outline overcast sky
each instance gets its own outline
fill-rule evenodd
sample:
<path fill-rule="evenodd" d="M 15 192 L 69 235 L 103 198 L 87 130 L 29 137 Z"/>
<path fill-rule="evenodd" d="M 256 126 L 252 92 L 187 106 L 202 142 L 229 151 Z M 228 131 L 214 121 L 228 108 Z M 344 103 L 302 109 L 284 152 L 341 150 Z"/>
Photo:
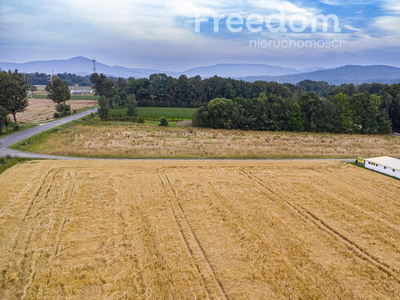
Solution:
<path fill-rule="evenodd" d="M 22 62 L 34 60 L 45 60 L 83 56 L 113 65 L 123 65 L 129 67 L 141 67 L 177 71 L 193 67 L 218 63 L 264 63 L 288 67 L 301 68 L 318 66 L 331 67 L 348 64 L 386 64 L 400 67 L 400 0 L 334 0 L 312 1 L 251 0 L 235 1 L 221 0 L 217 1 L 205 0 L 139 0 L 135 1 L 121 0 L 70 0 L 66 1 L 54 0 L 18 1 L 0 0 L 0 62 Z M 213 31 L 213 16 L 223 14 L 227 16 L 233 13 L 241 14 L 245 18 L 252 14 L 258 14 L 264 17 L 284 13 L 286 22 L 292 20 L 305 20 L 304 24 L 319 14 L 334 14 L 338 16 L 341 33 L 334 32 L 333 23 L 329 23 L 328 32 L 311 32 L 311 26 L 299 33 L 294 31 L 289 27 L 286 33 L 269 31 L 264 25 L 259 33 L 250 32 L 245 25 L 240 33 L 231 33 L 226 26 L 226 18 L 219 21 L 220 29 L 218 33 Z M 259 48 L 250 47 L 250 41 L 256 39 L 281 41 L 291 39 L 295 41 L 304 40 L 332 40 L 341 41 L 341 48 L 324 47 L 320 48 L 277 47 Z M 209 17 L 209 22 L 201 23 L 200 32 L 195 31 L 195 16 Z"/>

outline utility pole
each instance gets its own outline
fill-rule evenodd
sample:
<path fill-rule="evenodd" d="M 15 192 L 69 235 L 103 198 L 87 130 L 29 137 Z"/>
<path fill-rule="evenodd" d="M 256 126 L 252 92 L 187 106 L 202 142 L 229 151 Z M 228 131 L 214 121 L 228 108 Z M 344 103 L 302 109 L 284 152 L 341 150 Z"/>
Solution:
<path fill-rule="evenodd" d="M 96 73 L 96 59 L 91 60 L 93 61 L 93 73 Z"/>

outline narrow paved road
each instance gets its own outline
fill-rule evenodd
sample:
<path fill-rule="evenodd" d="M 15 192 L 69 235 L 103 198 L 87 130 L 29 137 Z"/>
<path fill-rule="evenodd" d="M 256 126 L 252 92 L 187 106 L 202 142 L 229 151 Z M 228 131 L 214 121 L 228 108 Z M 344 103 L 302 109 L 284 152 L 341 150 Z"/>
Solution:
<path fill-rule="evenodd" d="M 81 118 L 97 111 L 96 109 L 93 109 L 80 113 L 38 126 L 10 135 L 0 139 L 0 157 L 4 157 L 8 155 L 15 157 L 28 158 L 58 159 L 72 159 L 68 157 L 53 156 L 49 155 L 43 155 L 13 150 L 8 147 L 18 142 L 26 139 L 33 136 L 45 131 Z M 78 158 L 73 158 L 74 159 Z"/>
<path fill-rule="evenodd" d="M 81 118 L 97 111 L 95 109 L 87 111 L 77 114 L 58 120 L 51 122 L 10 135 L 0 139 L 0 157 L 4 157 L 8 155 L 15 157 L 23 158 L 42 159 L 54 159 L 77 160 L 88 159 L 101 160 L 105 160 L 97 158 L 73 157 L 46 155 L 19 151 L 10 149 L 9 147 L 17 142 L 21 141 L 45 131 Z M 356 159 L 253 159 L 256 160 L 279 161 L 287 160 L 298 161 L 304 160 L 313 161 L 317 160 L 320 161 L 330 161 L 334 160 L 339 161 L 352 162 Z M 153 159 L 114 159 L 117 160 L 155 160 Z M 200 159 L 201 160 L 206 160 L 217 161 L 221 159 Z M 164 160 L 175 160 L 173 159 L 161 159 Z M 222 159 L 223 160 L 230 160 L 228 159 Z"/>

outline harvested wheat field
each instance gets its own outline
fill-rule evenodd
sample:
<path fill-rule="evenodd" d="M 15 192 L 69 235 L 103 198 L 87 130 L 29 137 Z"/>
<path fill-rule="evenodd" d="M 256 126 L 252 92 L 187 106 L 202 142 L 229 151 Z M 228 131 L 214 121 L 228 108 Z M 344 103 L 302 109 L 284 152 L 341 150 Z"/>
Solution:
<path fill-rule="evenodd" d="M 350 165 L 338 162 L 174 161 L 84 161 L 42 161 L 25 163 L 8 170 L 0 176 L 0 299 L 306 299 L 400 299 L 400 181 Z"/>
<path fill-rule="evenodd" d="M 347 158 L 383 156 L 399 156 L 400 150 L 400 139 L 390 135 L 346 135 L 307 133 L 271 132 L 261 131 L 219 130 L 195 128 L 163 127 L 144 125 L 133 125 L 95 124 L 79 122 L 60 129 L 41 138 L 34 137 L 32 142 L 22 142 L 18 150 L 45 154 L 67 156 L 100 157 L 158 158 Z"/>
<path fill-rule="evenodd" d="M 29 99 L 29 105 L 26 111 L 22 113 L 18 114 L 18 121 L 26 123 L 31 123 L 38 122 L 50 119 L 54 119 L 53 118 L 55 110 L 55 104 L 52 100 L 48 99 Z M 71 110 L 78 110 L 90 107 L 93 107 L 97 105 L 97 100 L 69 100 L 66 104 L 71 105 Z"/>

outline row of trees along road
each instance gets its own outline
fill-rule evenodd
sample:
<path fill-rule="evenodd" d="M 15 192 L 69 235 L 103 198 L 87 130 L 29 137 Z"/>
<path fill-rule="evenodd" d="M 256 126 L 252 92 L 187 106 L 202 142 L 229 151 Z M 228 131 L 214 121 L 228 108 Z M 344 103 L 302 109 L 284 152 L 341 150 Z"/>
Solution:
<path fill-rule="evenodd" d="M 0 134 L 4 125 L 5 125 L 7 130 L 10 123 L 9 115 L 11 114 L 16 128 L 18 129 L 17 114 L 26 110 L 29 104 L 28 99 L 28 94 L 30 90 L 34 90 L 32 86 L 29 85 L 29 76 L 19 73 L 17 70 L 13 72 L 9 71 L 8 72 L 2 71 L 0 73 Z M 56 104 L 56 110 L 55 117 L 64 116 L 70 114 L 71 112 L 70 106 L 66 104 L 66 101 L 70 100 L 71 96 L 67 83 L 57 77 L 53 77 L 51 82 L 47 84 L 46 89 L 48 92 L 48 98 L 52 99 Z"/>
<path fill-rule="evenodd" d="M 0 73 L 0 134 L 4 124 L 8 127 L 10 121 L 8 117 L 11 114 L 13 118 L 15 126 L 18 128 L 17 113 L 23 112 L 28 106 L 29 79 L 26 75 L 22 74 L 17 71 L 13 72 L 9 71 L 8 72 L 2 71 Z"/>

